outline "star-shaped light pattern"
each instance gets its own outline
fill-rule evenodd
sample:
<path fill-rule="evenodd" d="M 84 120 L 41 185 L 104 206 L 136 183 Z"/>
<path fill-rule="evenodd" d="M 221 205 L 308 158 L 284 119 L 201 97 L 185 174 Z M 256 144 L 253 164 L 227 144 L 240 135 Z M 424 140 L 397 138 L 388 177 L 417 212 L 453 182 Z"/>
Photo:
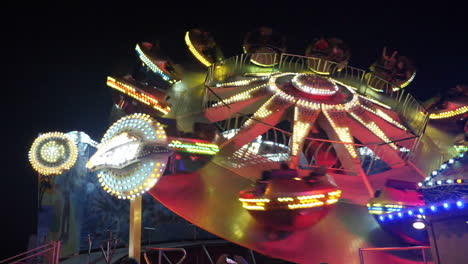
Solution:
<path fill-rule="evenodd" d="M 281 122 L 285 120 L 291 121 L 292 127 L 291 131 L 290 153 L 292 157 L 301 155 L 304 142 L 308 137 L 312 130 L 320 128 L 325 130 L 328 138 L 320 138 L 324 140 L 331 140 L 336 143 L 343 144 L 350 158 L 355 160 L 359 158 L 358 143 L 388 145 L 393 152 L 398 155 L 401 148 L 395 141 L 404 137 L 413 136 L 409 130 L 399 120 L 398 114 L 387 106 L 358 94 L 354 89 L 331 78 L 312 74 L 284 72 L 286 73 L 273 73 L 269 78 L 263 77 L 253 77 L 249 82 L 244 75 L 242 80 L 229 80 L 212 84 L 211 90 L 216 94 L 206 110 L 206 116 L 213 122 L 228 120 L 233 116 L 233 111 L 219 111 L 223 108 L 237 109 L 239 113 L 252 117 L 240 126 L 240 130 L 230 139 L 238 149 L 253 140 Z M 386 133 L 389 129 L 393 131 L 390 136 Z"/>
<path fill-rule="evenodd" d="M 95 170 L 100 170 L 98 174 L 99 181 L 101 185 L 106 191 L 120 199 L 132 199 L 142 194 L 152 188 L 157 182 L 164 172 L 167 163 L 168 157 L 172 152 L 169 148 L 166 135 L 162 126 L 148 115 L 139 113 L 124 117 L 113 124 L 105 134 L 96 152 L 89 160 L 87 165 L 88 169 Z"/>
<path fill-rule="evenodd" d="M 34 170 L 44 175 L 59 175 L 73 167 L 77 159 L 78 153 L 77 147 L 73 140 L 65 134 L 60 132 L 51 132 L 49 133 L 41 134 L 33 143 L 29 153 L 29 160 Z"/>

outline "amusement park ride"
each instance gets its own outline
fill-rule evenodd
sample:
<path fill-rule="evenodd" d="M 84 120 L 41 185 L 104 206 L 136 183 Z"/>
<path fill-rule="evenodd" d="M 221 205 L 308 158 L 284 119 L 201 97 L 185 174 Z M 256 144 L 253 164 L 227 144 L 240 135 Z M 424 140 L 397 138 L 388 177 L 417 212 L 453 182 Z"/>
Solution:
<path fill-rule="evenodd" d="M 108 76 L 107 85 L 113 90 L 114 112 L 121 116 L 106 132 L 86 166 L 89 170 L 96 171 L 103 189 L 117 198 L 131 200 L 130 256 L 140 258 L 141 195 L 147 192 L 179 216 L 217 236 L 272 257 L 300 263 L 359 263 L 358 253 L 360 248 L 401 245 L 401 240 L 414 245 L 429 245 L 428 234 L 421 225 L 430 206 L 424 202 L 423 195 L 431 185 L 457 185 L 461 191 L 467 181 L 466 176 L 456 176 L 448 180 L 437 174 L 442 161 L 449 160 L 446 166 L 463 162 L 465 158 L 454 147 L 432 137 L 441 133 L 431 119 L 457 117 L 468 112 L 467 103 L 460 103 L 447 110 L 440 109 L 431 113 L 404 89 L 414 78 L 416 71 L 410 60 L 394 52 L 389 56 L 386 50 L 369 72 L 348 66 L 351 53 L 343 41 L 335 38 L 320 38 L 307 47 L 305 56 L 287 54 L 284 37 L 268 28 L 261 28 L 246 35 L 242 55 L 226 58 L 210 33 L 197 29 L 187 31 L 185 41 L 189 52 L 200 63 L 192 67 L 176 64 L 166 57 L 156 43 L 138 43 L 135 49 L 141 65 L 135 73 L 124 76 Z M 43 175 L 58 175 L 72 167 L 77 155 L 71 140 L 63 133 L 42 134 L 33 144 L 30 155 L 33 168 Z M 199 169 L 188 171 L 177 169 L 175 156 L 186 152 L 208 158 Z M 373 263 L 421 263 L 386 252 L 369 255 L 365 260 Z M 463 208 L 462 195 L 458 195 L 450 206 Z M 424 178 L 435 170 L 434 177 Z M 447 202 L 436 200 L 444 207 Z M 392 218 L 404 218 L 398 222 Z"/>

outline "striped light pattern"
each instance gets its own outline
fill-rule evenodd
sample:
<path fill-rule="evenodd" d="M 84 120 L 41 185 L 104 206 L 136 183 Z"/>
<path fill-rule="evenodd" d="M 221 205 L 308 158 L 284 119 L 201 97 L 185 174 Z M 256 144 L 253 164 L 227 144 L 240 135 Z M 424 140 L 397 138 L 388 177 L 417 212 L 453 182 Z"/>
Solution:
<path fill-rule="evenodd" d="M 432 119 L 441 119 L 450 118 L 454 116 L 460 115 L 468 112 L 468 106 L 463 106 L 454 110 L 450 110 L 438 113 L 433 113 L 429 115 L 429 118 Z"/>
<path fill-rule="evenodd" d="M 108 86 L 117 90 L 122 93 L 127 95 L 159 111 L 164 114 L 168 114 L 172 108 L 164 105 L 149 94 L 143 91 L 136 87 L 124 82 L 116 80 L 116 79 L 109 76 L 107 79 L 107 84 Z"/>
<path fill-rule="evenodd" d="M 265 84 L 252 88 L 241 90 L 237 93 L 215 103 L 210 107 L 216 107 L 223 104 L 228 105 L 248 100 L 256 96 L 269 97 L 269 100 L 254 111 L 252 117 L 244 123 L 240 132 L 245 131 L 258 119 L 266 118 L 274 112 L 294 106 L 294 119 L 290 147 L 290 156 L 294 157 L 300 154 L 304 140 L 315 123 L 320 113 L 324 114 L 326 121 L 336 133 L 339 141 L 345 143 L 345 147 L 353 159 L 357 159 L 358 155 L 354 141 L 352 127 L 347 122 L 351 117 L 361 124 L 378 138 L 397 152 L 402 152 L 408 149 L 399 148 L 387 135 L 373 118 L 379 118 L 404 131 L 409 130 L 375 105 L 389 109 L 390 107 L 377 101 L 358 94 L 354 88 L 328 77 L 318 76 L 311 74 L 288 72 L 270 74 L 264 93 L 258 94 L 258 89 L 263 88 Z M 308 75 L 320 79 L 317 83 L 327 83 L 328 89 L 334 88 L 329 92 L 325 92 L 326 98 L 309 98 L 291 89 L 295 89 L 303 91 L 307 83 L 301 83 L 300 77 Z M 239 85 L 239 87 L 250 85 L 249 81 L 243 79 L 238 82 L 218 84 L 218 88 L 225 85 Z M 340 96 L 333 96 L 341 90 Z M 319 91 L 307 91 L 311 93 L 319 93 Z M 281 111 L 290 114 L 293 111 Z M 367 111 L 374 115 L 366 114 Z"/>
<path fill-rule="evenodd" d="M 255 198 L 249 199 L 243 198 L 239 198 L 239 200 L 242 204 L 243 208 L 250 210 L 291 210 L 311 208 L 324 206 L 328 206 L 334 204 L 338 202 L 341 195 L 341 190 L 335 190 L 331 191 L 329 190 L 319 190 L 317 194 L 294 196 L 291 195 L 287 197 L 265 198 Z"/>
<path fill-rule="evenodd" d="M 193 153 L 197 154 L 214 155 L 218 152 L 219 152 L 219 148 L 218 145 L 210 143 L 196 142 L 184 141 L 183 139 L 180 139 L 176 140 L 172 140 L 169 144 L 168 146 L 178 151 Z"/>
<path fill-rule="evenodd" d="M 166 74 L 163 70 L 158 67 L 156 63 L 155 64 L 151 58 L 145 54 L 138 44 L 137 44 L 135 49 L 137 52 L 141 60 L 150 70 L 159 75 L 166 81 L 172 84 L 176 82 L 178 80 L 174 80 Z"/>
<path fill-rule="evenodd" d="M 190 39 L 190 35 L 188 30 L 185 35 L 185 42 L 190 51 L 195 57 L 198 60 L 204 65 L 208 68 L 211 64 L 203 55 L 199 53 L 197 49 L 195 48 Z"/>
<path fill-rule="evenodd" d="M 329 189 L 319 191 L 315 194 L 294 196 L 292 195 L 284 197 L 268 198 L 255 198 L 249 199 L 243 198 L 239 198 L 239 201 L 242 202 L 242 207 L 248 210 L 292 210 L 310 208 L 331 205 L 337 203 L 341 196 L 341 190 L 336 190 L 330 191 Z"/>
<path fill-rule="evenodd" d="M 267 85 L 268 84 L 264 84 L 257 86 L 250 89 L 246 91 L 242 92 L 216 103 L 212 104 L 211 108 L 212 107 L 216 107 L 221 106 L 225 104 L 230 104 L 247 100 L 252 98 L 254 93 L 262 88 L 266 87 Z"/>
<path fill-rule="evenodd" d="M 376 203 L 372 203 L 374 204 L 367 204 L 368 212 L 371 214 L 376 214 L 378 215 L 388 213 L 398 212 L 402 211 L 405 207 L 404 205 L 388 204 Z"/>

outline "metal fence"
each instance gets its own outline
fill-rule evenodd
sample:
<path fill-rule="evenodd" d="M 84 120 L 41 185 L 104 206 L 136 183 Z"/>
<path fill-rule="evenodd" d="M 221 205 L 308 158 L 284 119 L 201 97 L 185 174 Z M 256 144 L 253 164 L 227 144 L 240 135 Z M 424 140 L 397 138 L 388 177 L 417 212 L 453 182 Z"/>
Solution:
<path fill-rule="evenodd" d="M 270 67 L 261 68 L 253 62 L 252 57 L 259 54 L 242 54 L 214 64 L 209 68 L 205 84 L 208 87 L 214 87 L 219 83 L 228 80 L 233 77 L 246 76 L 250 76 L 261 73 L 267 76 L 277 72 L 317 73 L 324 76 L 328 76 L 344 84 L 352 87 L 360 94 L 377 100 L 389 106 L 400 115 L 406 124 L 413 132 L 417 137 L 423 133 L 428 121 L 428 113 L 421 103 L 409 93 L 398 86 L 387 81 L 371 73 L 367 73 L 363 70 L 338 63 L 318 58 L 286 54 L 269 53 L 261 56 L 270 56 L 272 60 L 279 61 L 277 65 Z M 382 92 L 375 91 L 380 89 Z"/>
<path fill-rule="evenodd" d="M 17 255 L 0 261 L 1 264 L 6 263 L 10 264 L 35 263 L 59 264 L 61 242 L 59 241 L 54 241 L 49 243 Z"/>
<path fill-rule="evenodd" d="M 206 87 L 203 103 L 204 110 L 210 107 L 215 103 L 223 103 L 226 110 L 231 111 L 229 106 L 210 88 L 225 82 L 236 81 L 250 78 L 259 73 L 266 78 L 277 72 L 313 73 L 332 78 L 345 85 L 351 87 L 363 96 L 374 99 L 388 106 L 400 116 L 403 122 L 413 133 L 416 139 L 412 138 L 413 142 L 411 146 L 406 148 L 400 148 L 399 154 L 404 162 L 414 158 L 413 152 L 425 130 L 428 120 L 428 113 L 419 101 L 406 91 L 401 89 L 397 86 L 363 70 L 335 62 L 317 58 L 286 54 L 270 53 L 263 56 L 272 56 L 271 60 L 278 61 L 277 65 L 270 67 L 260 67 L 252 61 L 252 54 L 242 54 L 214 64 L 209 68 L 205 83 Z M 244 122 L 251 117 L 240 113 L 231 112 L 230 118 L 216 123 L 220 131 L 224 132 L 233 129 L 239 129 Z M 262 136 L 262 140 L 268 140 L 273 137 L 272 142 L 289 146 L 291 133 L 272 127 L 276 132 L 269 131 Z M 325 140 L 317 139 L 307 139 L 304 143 L 304 150 L 306 154 L 314 145 L 314 151 L 332 150 L 332 145 Z M 360 155 L 360 161 L 367 172 L 371 172 L 376 161 L 376 157 L 369 155 Z M 364 145 L 354 144 L 358 150 L 364 149 L 369 153 L 384 155 L 382 151 L 382 144 Z M 316 166 L 313 159 L 306 155 L 307 166 Z M 338 170 L 342 170 L 337 161 L 329 167 Z M 378 92 L 375 87 L 379 87 L 383 92 Z"/>
<path fill-rule="evenodd" d="M 301 168 L 313 168 L 324 166 L 331 171 L 339 173 L 358 173 L 357 171 L 346 169 L 337 157 L 337 147 L 351 145 L 357 152 L 361 167 L 368 175 L 380 172 L 393 167 L 403 166 L 410 158 L 414 147 L 417 142 L 418 137 L 411 137 L 386 143 L 362 144 L 351 143 L 315 138 L 305 138 L 303 143 L 302 152 L 299 160 Z M 232 113 L 230 118 L 215 123 L 219 131 L 225 135 L 225 139 L 221 139 L 217 143 L 221 145 L 228 139 L 236 135 L 246 121 L 252 118 L 252 122 L 260 122 L 270 128 L 267 131 L 257 137 L 254 141 L 250 142 L 244 146 L 235 154 L 241 163 L 244 156 L 247 161 L 252 161 L 252 154 L 256 154 L 277 161 L 286 161 L 290 159 L 290 154 L 292 133 L 288 131 L 259 121 L 241 113 Z M 392 159 L 386 159 L 386 155 L 391 155 L 384 149 L 391 147 L 390 144 L 396 147 L 396 152 L 400 159 Z M 393 164 L 388 162 L 392 160 Z"/>
<path fill-rule="evenodd" d="M 412 247 L 392 247 L 372 248 L 360 248 L 359 251 L 360 264 L 365 264 L 364 252 L 374 252 L 395 251 L 405 251 L 420 250 L 421 252 L 421 259 L 423 262 L 423 264 L 433 263 L 432 262 L 428 262 L 425 250 L 430 249 L 430 247 L 428 246 L 414 246 Z"/>

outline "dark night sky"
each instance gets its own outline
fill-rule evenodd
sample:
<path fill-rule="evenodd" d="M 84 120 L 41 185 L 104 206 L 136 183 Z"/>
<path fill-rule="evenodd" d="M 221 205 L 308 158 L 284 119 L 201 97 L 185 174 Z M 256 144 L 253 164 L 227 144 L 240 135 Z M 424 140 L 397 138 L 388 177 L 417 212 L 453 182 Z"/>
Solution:
<path fill-rule="evenodd" d="M 340 37 L 351 47 L 352 55 L 350 65 L 365 69 L 380 55 L 383 45 L 396 49 L 402 54 L 414 59 L 418 69 L 417 77 L 409 89 L 422 101 L 439 91 L 463 83 L 468 85 L 468 21 L 462 7 L 458 7 L 445 1 L 439 6 L 426 3 L 422 6 L 410 6 L 406 3 L 396 6 L 380 1 L 374 1 L 373 11 L 368 8 L 372 5 L 344 4 L 328 2 L 318 5 L 312 1 L 305 5 L 272 4 L 251 6 L 249 2 L 218 2 L 217 9 L 206 2 L 188 5 L 178 2 L 160 5 L 155 0 L 149 5 L 136 1 L 100 3 L 87 3 L 76 1 L 68 1 L 66 6 L 41 2 L 33 5 L 7 6 L 3 11 L 8 15 L 2 17 L 3 39 L 4 66 L 7 70 L 7 84 L 3 84 L 3 137 L 8 147 L 2 156 L 7 168 L 3 173 L 2 191 L 6 201 L 1 203 L 2 221 L 2 242 L 10 240 L 9 246 L 1 252 L 0 259 L 26 249 L 27 235 L 35 231 L 37 180 L 27 160 L 27 152 L 32 142 L 39 132 L 77 130 L 85 132 L 98 141 L 108 126 L 107 122 L 111 104 L 110 93 L 104 82 L 108 74 L 133 62 L 135 42 L 160 39 L 162 48 L 177 61 L 189 55 L 183 40 L 185 31 L 194 27 L 203 27 L 211 31 L 227 57 L 240 53 L 244 33 L 260 25 L 270 26 L 286 35 L 289 53 L 302 55 L 308 43 L 318 36 Z"/>

